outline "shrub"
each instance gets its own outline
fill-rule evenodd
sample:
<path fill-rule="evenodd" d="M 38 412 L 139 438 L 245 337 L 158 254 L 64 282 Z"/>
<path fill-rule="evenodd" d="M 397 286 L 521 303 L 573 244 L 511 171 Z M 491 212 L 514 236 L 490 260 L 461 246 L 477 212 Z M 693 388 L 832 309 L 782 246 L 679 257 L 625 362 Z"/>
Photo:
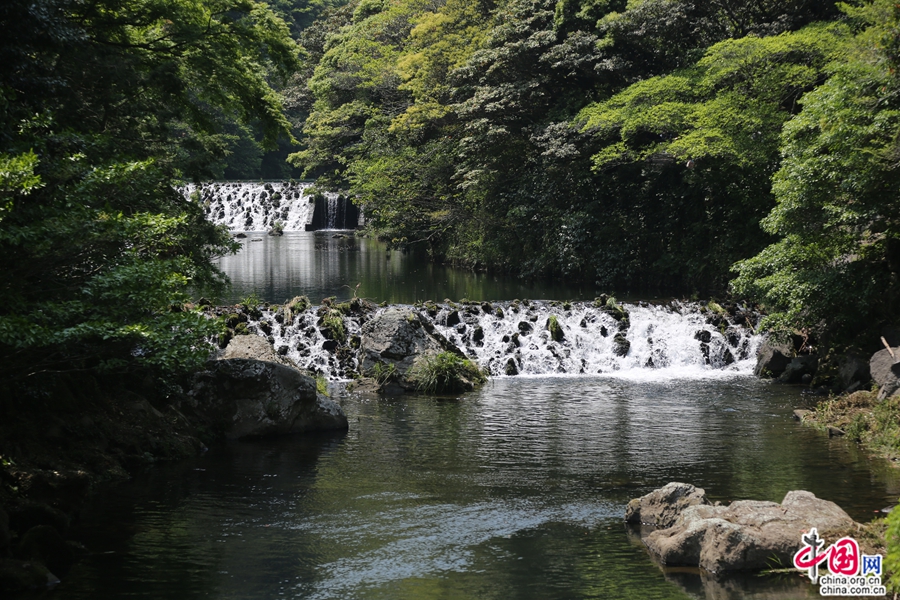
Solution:
<path fill-rule="evenodd" d="M 343 319 L 340 311 L 332 309 L 330 309 L 326 315 L 322 319 L 322 326 L 328 329 L 332 340 L 342 343 L 346 342 L 346 331 L 344 327 Z"/>
<path fill-rule="evenodd" d="M 381 386 L 394 379 L 395 379 L 397 374 L 396 365 L 392 364 L 378 362 L 369 370 L 368 375 L 374 379 L 379 386 Z"/>
<path fill-rule="evenodd" d="M 479 367 L 471 361 L 451 352 L 442 352 L 435 354 L 429 354 L 418 358 L 409 373 L 409 378 L 415 385 L 418 391 L 429 394 L 466 391 L 486 382 L 486 377 Z"/>

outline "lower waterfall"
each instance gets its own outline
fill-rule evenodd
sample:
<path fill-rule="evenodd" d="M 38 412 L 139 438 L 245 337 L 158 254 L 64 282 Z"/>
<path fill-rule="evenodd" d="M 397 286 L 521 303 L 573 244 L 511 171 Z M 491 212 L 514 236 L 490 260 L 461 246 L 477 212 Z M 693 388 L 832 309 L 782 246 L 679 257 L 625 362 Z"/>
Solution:
<path fill-rule="evenodd" d="M 757 348 L 763 338 L 753 332 L 746 311 L 733 315 L 716 313 L 697 303 L 674 302 L 664 305 L 626 304 L 613 308 L 590 302 L 513 302 L 455 304 L 447 303 L 409 307 L 467 356 L 493 376 L 599 375 L 604 376 L 659 376 L 712 377 L 752 372 Z M 302 368 L 336 379 L 350 379 L 359 371 L 356 353 L 330 342 L 318 325 L 320 317 L 316 306 L 286 318 L 283 309 L 262 311 L 248 321 L 248 331 L 268 338 L 278 353 Z M 377 309 L 367 316 L 345 315 L 342 319 L 348 341 L 360 334 L 363 323 L 385 309 Z"/>

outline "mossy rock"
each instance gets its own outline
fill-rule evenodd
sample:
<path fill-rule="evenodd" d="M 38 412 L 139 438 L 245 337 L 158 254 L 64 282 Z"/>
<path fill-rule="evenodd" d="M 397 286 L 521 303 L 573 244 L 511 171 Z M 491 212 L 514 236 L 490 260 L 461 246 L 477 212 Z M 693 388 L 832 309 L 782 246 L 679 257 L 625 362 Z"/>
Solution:
<path fill-rule="evenodd" d="M 551 315 L 548 319 L 547 324 L 547 328 L 551 335 L 552 340 L 556 342 L 561 342 L 565 339 L 565 335 L 556 315 Z"/>

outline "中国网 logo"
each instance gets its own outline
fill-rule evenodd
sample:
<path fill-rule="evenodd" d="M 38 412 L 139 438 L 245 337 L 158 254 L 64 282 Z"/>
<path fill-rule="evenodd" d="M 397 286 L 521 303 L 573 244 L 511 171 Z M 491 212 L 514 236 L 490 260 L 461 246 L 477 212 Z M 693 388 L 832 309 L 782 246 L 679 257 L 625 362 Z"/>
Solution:
<path fill-rule="evenodd" d="M 801 548 L 793 557 L 794 566 L 798 569 L 806 571 L 813 584 L 819 583 L 820 596 L 886 596 L 886 589 L 881 583 L 882 568 L 882 555 L 861 555 L 858 543 L 852 537 L 844 537 L 824 548 L 825 540 L 819 536 L 816 528 L 812 528 L 809 532 L 801 536 Z M 827 573 L 820 575 L 819 568 L 827 565 Z"/>

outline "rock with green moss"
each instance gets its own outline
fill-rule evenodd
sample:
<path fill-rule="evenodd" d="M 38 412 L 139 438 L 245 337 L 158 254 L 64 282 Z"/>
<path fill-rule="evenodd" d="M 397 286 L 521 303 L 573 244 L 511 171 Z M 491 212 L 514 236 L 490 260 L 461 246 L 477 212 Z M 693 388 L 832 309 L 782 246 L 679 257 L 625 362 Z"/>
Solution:
<path fill-rule="evenodd" d="M 556 315 L 552 315 L 548 318 L 547 325 L 547 329 L 549 330 L 552 340 L 557 342 L 561 342 L 565 339 L 565 335 Z"/>

